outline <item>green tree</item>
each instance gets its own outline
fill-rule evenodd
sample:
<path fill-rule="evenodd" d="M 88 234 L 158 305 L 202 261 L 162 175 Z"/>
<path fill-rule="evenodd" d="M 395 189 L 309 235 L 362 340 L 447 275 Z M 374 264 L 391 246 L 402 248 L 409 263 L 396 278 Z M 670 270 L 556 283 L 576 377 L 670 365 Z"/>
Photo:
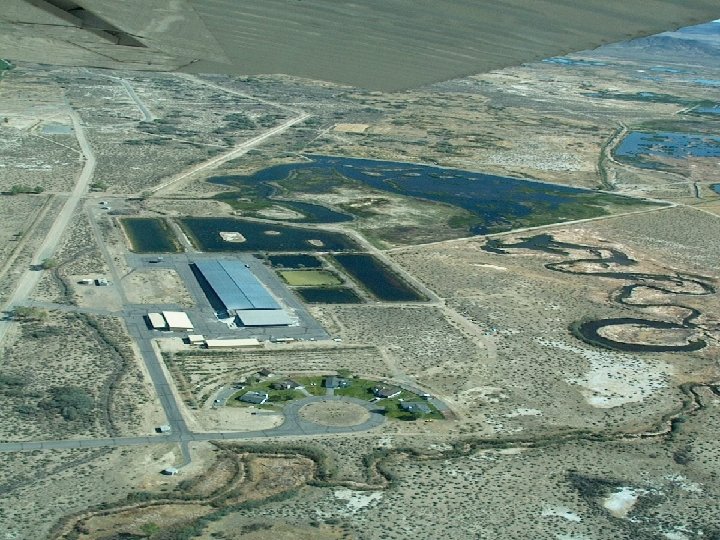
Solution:
<path fill-rule="evenodd" d="M 46 270 L 56 268 L 58 263 L 57 263 L 56 259 L 52 258 L 47 258 L 42 261 L 40 265 L 42 269 Z"/>
<path fill-rule="evenodd" d="M 13 314 L 15 319 L 19 321 L 27 322 L 32 321 L 39 321 L 43 320 L 47 317 L 47 313 L 45 310 L 35 307 L 19 306 L 14 309 Z"/>
<path fill-rule="evenodd" d="M 69 386 L 54 387 L 50 389 L 48 399 L 42 401 L 37 405 L 44 410 L 60 414 L 65 420 L 72 421 L 82 419 L 88 419 L 94 408 L 94 399 L 88 392 L 79 387 L 67 385 Z"/>

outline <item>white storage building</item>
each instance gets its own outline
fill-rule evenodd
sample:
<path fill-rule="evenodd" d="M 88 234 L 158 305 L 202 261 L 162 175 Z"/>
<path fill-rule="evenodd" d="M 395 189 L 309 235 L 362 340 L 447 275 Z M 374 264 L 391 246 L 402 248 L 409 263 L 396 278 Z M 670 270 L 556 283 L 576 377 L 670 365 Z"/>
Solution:
<path fill-rule="evenodd" d="M 153 330 L 167 330 L 167 324 L 164 317 L 161 313 L 148 313 L 147 317 Z"/>
<path fill-rule="evenodd" d="M 192 331 L 194 328 L 192 323 L 185 312 L 163 311 L 162 314 L 167 324 L 167 328 L 171 331 Z"/>

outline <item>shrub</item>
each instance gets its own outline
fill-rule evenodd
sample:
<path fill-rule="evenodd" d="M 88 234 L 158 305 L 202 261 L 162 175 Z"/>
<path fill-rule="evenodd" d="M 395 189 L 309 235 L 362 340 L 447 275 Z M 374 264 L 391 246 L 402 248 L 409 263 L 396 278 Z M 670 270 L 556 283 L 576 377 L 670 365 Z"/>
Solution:
<path fill-rule="evenodd" d="M 92 396 L 82 388 L 71 386 L 62 386 L 49 389 L 50 398 L 39 402 L 38 407 L 43 410 L 60 414 L 66 421 L 72 421 L 89 417 L 94 407 L 94 400 Z"/>

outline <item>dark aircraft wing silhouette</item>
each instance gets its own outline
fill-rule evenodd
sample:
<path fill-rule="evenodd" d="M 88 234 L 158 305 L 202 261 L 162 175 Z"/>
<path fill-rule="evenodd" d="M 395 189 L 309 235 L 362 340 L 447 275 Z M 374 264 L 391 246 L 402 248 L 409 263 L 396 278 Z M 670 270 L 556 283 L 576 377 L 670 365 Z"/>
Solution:
<path fill-rule="evenodd" d="M 122 69 L 249 74 L 281 73 L 381 90 L 401 89 L 519 64 L 720 18 L 720 0 L 260 0 L 2 0 L 0 8 L 0 55 L 12 61 Z"/>

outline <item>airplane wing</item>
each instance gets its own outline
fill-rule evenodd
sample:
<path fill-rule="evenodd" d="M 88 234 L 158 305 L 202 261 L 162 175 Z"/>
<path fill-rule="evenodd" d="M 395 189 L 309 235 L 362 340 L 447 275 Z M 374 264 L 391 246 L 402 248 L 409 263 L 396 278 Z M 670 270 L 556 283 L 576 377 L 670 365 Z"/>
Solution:
<path fill-rule="evenodd" d="M 50 64 L 124 69 L 242 74 L 286 74 L 380 90 L 398 90 L 528 62 L 720 18 L 719 0 L 231 0 L 5 0 L 0 11 L 0 55 L 10 60 Z"/>

